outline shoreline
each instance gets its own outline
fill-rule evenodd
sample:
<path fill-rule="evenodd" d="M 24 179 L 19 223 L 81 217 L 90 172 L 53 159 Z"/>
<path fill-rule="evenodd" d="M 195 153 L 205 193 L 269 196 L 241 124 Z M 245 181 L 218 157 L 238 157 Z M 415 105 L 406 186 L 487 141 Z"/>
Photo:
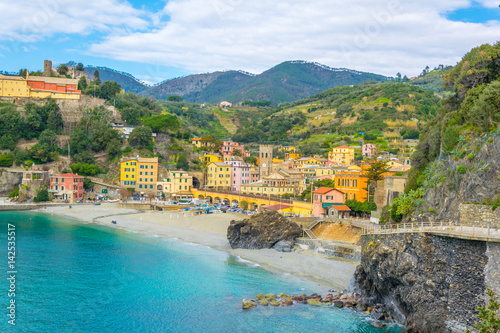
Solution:
<path fill-rule="evenodd" d="M 132 209 L 119 208 L 117 204 L 106 204 L 99 206 L 86 206 L 74 205 L 71 209 L 67 206 L 51 207 L 32 210 L 37 213 L 51 214 L 72 219 L 80 222 L 100 225 L 113 228 L 142 234 L 179 240 L 185 242 L 203 245 L 233 255 L 244 261 L 248 261 L 272 273 L 282 276 L 290 275 L 299 279 L 303 279 L 316 284 L 325 292 L 330 289 L 341 290 L 348 289 L 350 281 L 353 277 L 358 261 L 318 254 L 311 250 L 297 250 L 289 253 L 279 252 L 273 249 L 250 250 L 246 249 L 232 249 L 226 237 L 227 228 L 231 220 L 248 218 L 240 214 L 229 213 L 223 214 L 208 214 L 192 216 L 184 216 L 185 212 L 155 211 L 139 211 Z M 114 219 L 118 224 L 111 224 Z"/>

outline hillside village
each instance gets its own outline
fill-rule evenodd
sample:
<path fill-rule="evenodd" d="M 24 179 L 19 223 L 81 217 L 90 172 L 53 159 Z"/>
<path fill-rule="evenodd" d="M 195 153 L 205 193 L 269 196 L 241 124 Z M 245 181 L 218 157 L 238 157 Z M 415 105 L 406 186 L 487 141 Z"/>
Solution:
<path fill-rule="evenodd" d="M 383 207 L 404 191 L 408 171 L 411 167 L 409 157 L 415 146 L 411 139 L 404 140 L 398 130 L 383 135 L 382 146 L 377 135 L 360 133 L 353 135 L 324 135 L 330 142 L 318 150 L 313 143 L 307 150 L 299 139 L 295 145 L 261 144 L 257 141 L 246 145 L 226 137 L 231 133 L 226 122 L 221 126 L 224 137 L 208 134 L 198 137 L 189 137 L 189 132 L 197 133 L 188 122 L 174 113 L 162 111 L 157 102 L 148 106 L 150 116 L 146 116 L 135 122 L 117 102 L 126 93 L 118 88 L 109 96 L 103 96 L 92 116 L 81 106 L 80 118 L 67 119 L 60 100 L 70 99 L 82 104 L 90 97 L 95 103 L 96 86 L 99 94 L 108 82 L 100 83 L 97 70 L 92 81 L 86 72 L 71 66 L 61 75 L 49 60 L 44 62 L 44 72 L 32 77 L 27 70 L 20 76 L 0 76 L 2 106 L 16 105 L 29 124 L 32 101 L 37 101 L 38 108 L 51 107 L 55 118 L 59 119 L 56 125 L 51 127 L 47 117 L 47 125 L 39 127 L 40 134 L 22 136 L 4 152 L 0 157 L 5 184 L 1 190 L 16 202 L 47 200 L 73 203 L 90 201 L 113 200 L 172 203 L 182 200 L 198 200 L 251 213 L 266 210 L 275 210 L 287 216 L 334 216 L 338 217 L 363 216 L 378 221 Z M 93 121 L 106 123 L 94 140 L 103 135 L 111 138 L 92 151 L 85 151 L 85 147 L 78 148 L 73 142 L 81 143 L 74 131 L 87 121 L 86 129 L 91 129 Z M 216 122 L 224 120 L 228 111 L 246 107 L 223 101 L 215 106 L 201 105 L 202 110 L 216 110 Z M 281 112 L 281 117 L 297 114 L 293 105 L 291 111 Z M 263 105 L 265 111 L 271 104 L 246 102 L 247 105 Z M 183 103 L 181 98 L 171 96 L 171 103 Z M 240 123 L 237 118 L 230 118 L 229 123 Z M 188 112 L 192 106 L 182 106 Z M 109 106 L 112 100 L 116 108 Z M 385 99 L 379 105 L 387 104 Z"/>

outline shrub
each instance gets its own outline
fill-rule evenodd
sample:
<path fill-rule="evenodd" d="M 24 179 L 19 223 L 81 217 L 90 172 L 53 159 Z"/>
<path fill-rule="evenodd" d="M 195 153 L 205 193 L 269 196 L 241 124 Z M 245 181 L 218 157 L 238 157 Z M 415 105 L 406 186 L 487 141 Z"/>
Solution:
<path fill-rule="evenodd" d="M 11 198 L 15 197 L 19 195 L 19 187 L 16 187 L 9 195 L 8 197 Z"/>
<path fill-rule="evenodd" d="M 468 160 L 470 160 L 474 159 L 474 155 L 475 154 L 472 153 L 468 154 L 468 158 L 467 156 Z"/>
<path fill-rule="evenodd" d="M 46 191 L 45 189 L 41 190 L 40 190 L 37 195 L 34 199 L 34 202 L 38 203 L 39 202 L 49 201 L 50 200 L 47 189 Z"/>
<path fill-rule="evenodd" d="M 5 167 L 9 167 L 13 165 L 13 158 L 7 154 L 4 154 L 0 155 L 0 166 Z"/>
<path fill-rule="evenodd" d="M 460 165 L 457 167 L 457 171 L 462 174 L 465 174 L 467 170 L 467 169 L 464 165 Z"/>
<path fill-rule="evenodd" d="M 479 333 L 500 332 L 500 319 L 498 316 L 498 312 L 500 308 L 500 304 L 498 298 L 490 288 L 486 292 L 489 297 L 490 297 L 488 305 L 481 307 L 477 309 L 479 313 L 477 316 L 479 319 L 479 323 L 473 327 Z M 471 332 L 467 327 L 466 332 Z"/>

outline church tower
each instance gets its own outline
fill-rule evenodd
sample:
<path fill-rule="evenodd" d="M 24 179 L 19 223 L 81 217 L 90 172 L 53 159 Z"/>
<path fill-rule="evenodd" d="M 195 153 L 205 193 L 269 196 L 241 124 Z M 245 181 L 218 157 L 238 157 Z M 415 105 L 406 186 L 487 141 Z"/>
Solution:
<path fill-rule="evenodd" d="M 270 174 L 272 169 L 273 151 L 273 145 L 260 145 L 259 148 L 259 163 L 260 177 L 261 179 L 266 176 Z"/>

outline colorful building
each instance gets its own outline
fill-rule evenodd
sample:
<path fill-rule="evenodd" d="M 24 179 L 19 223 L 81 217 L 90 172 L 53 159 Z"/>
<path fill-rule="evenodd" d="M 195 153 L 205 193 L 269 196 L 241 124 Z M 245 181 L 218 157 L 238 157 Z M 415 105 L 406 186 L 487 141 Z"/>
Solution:
<path fill-rule="evenodd" d="M 366 201 L 368 196 L 367 187 L 368 177 L 358 172 L 343 172 L 335 175 L 335 182 L 336 188 L 343 192 L 345 196 L 345 200 L 356 200 L 362 202 Z"/>
<path fill-rule="evenodd" d="M 289 152 L 290 153 L 285 153 L 285 160 L 293 159 L 296 160 L 302 157 L 303 155 L 301 153 Z"/>
<path fill-rule="evenodd" d="M 207 178 L 206 187 L 213 188 L 217 190 L 231 190 L 231 166 L 225 163 L 219 162 L 211 162 L 207 167 Z"/>
<path fill-rule="evenodd" d="M 328 159 L 331 164 L 340 165 L 351 165 L 354 160 L 355 153 L 354 148 L 346 146 L 341 146 L 333 148 L 332 147 L 332 151 L 328 153 Z"/>
<path fill-rule="evenodd" d="M 156 192 L 157 188 L 158 174 L 158 158 L 145 158 L 137 157 L 139 158 L 134 158 L 123 161 L 120 165 L 120 185 L 125 188 L 134 188 L 135 191 L 146 192 Z"/>
<path fill-rule="evenodd" d="M 321 187 L 313 192 L 313 216 L 324 216 L 339 217 L 334 214 L 339 211 L 330 209 L 332 205 L 342 205 L 345 201 L 345 194 L 341 191 L 335 188 L 329 187 Z"/>
<path fill-rule="evenodd" d="M 64 99 L 81 99 L 81 91 L 77 89 L 78 87 L 78 80 L 74 79 L 50 77 L 34 76 L 29 76 L 29 73 L 27 76 L 27 85 L 31 88 L 30 97 L 45 98 L 49 97 L 53 98 Z"/>
<path fill-rule="evenodd" d="M 222 156 L 220 156 L 212 154 L 206 154 L 202 157 L 200 157 L 201 160 L 205 162 L 206 166 L 207 165 L 211 163 L 218 162 L 224 162 L 224 160 Z"/>
<path fill-rule="evenodd" d="M 241 161 L 231 161 L 225 163 L 231 165 L 231 191 L 236 192 L 241 192 L 241 185 L 246 185 L 250 183 L 250 178 L 251 166 L 245 164 Z"/>
<path fill-rule="evenodd" d="M 83 181 L 84 177 L 74 174 L 68 173 L 57 175 L 50 177 L 50 187 L 49 192 L 51 193 L 59 199 L 66 200 L 72 203 L 78 200 L 83 199 Z"/>
<path fill-rule="evenodd" d="M 214 144 L 211 142 L 205 141 L 204 142 L 202 138 L 194 138 L 191 140 L 191 144 L 192 144 L 199 148 L 206 147 L 212 147 Z"/>
<path fill-rule="evenodd" d="M 298 159 L 294 162 L 296 168 L 301 168 L 301 167 L 314 165 L 321 166 L 325 166 L 328 161 L 328 160 L 323 158 L 317 157 L 303 157 Z"/>
<path fill-rule="evenodd" d="M 30 97 L 30 89 L 27 84 L 26 80 L 20 76 L 13 76 L 0 74 L 0 97 Z"/>
<path fill-rule="evenodd" d="M 362 145 L 361 152 L 362 156 L 366 157 L 370 157 L 368 158 L 375 156 L 375 145 L 371 143 L 367 143 Z"/>
<path fill-rule="evenodd" d="M 231 140 L 229 141 L 224 141 L 220 151 L 223 156 L 233 156 L 234 151 L 237 150 L 241 151 L 241 156 L 249 156 L 249 154 L 245 152 L 244 146 L 243 146 L 238 143 Z"/>
<path fill-rule="evenodd" d="M 186 196 L 191 194 L 191 190 L 193 187 L 193 177 L 184 171 L 169 171 L 166 178 L 162 180 L 157 182 L 156 188 L 160 196 L 162 193 L 171 197 Z"/>

